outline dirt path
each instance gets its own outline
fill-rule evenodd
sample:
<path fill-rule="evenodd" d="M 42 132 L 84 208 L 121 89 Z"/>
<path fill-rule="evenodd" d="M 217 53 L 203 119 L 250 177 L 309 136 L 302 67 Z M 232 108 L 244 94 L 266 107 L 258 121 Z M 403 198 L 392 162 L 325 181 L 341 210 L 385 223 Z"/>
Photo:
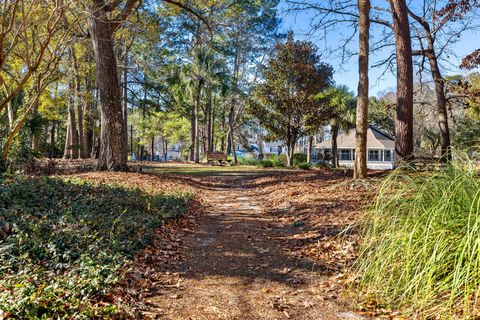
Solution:
<path fill-rule="evenodd" d="M 144 314 L 146 318 L 163 319 L 189 319 L 193 320 L 222 319 L 254 320 L 261 319 L 362 319 L 349 311 L 348 304 L 341 299 L 334 290 L 330 290 L 326 284 L 326 277 L 330 276 L 328 268 L 292 254 L 285 248 L 282 239 L 295 233 L 294 226 L 281 224 L 271 216 L 264 214 L 261 201 L 256 189 L 249 187 L 253 177 L 236 176 L 232 177 L 218 177 L 222 183 L 206 190 L 206 210 L 196 231 L 185 238 L 182 245 L 185 251 L 185 261 L 177 267 L 161 269 L 172 285 L 159 287 L 147 302 L 149 309 Z"/>

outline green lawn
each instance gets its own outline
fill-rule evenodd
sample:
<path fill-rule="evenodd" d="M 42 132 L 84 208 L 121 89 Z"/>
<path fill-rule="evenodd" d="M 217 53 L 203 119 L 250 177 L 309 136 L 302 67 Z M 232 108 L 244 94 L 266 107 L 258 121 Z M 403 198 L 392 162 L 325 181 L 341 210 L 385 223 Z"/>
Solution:
<path fill-rule="evenodd" d="M 287 170 L 289 169 L 281 169 L 277 168 L 273 169 L 264 169 L 257 166 L 245 166 L 247 165 L 231 166 L 227 165 L 223 166 L 217 166 L 197 164 L 166 163 L 155 164 L 151 163 L 146 163 L 143 167 L 144 170 L 148 172 L 160 173 L 189 175 L 198 176 L 222 176 L 232 174 L 242 174 L 265 173 L 269 171 Z"/>

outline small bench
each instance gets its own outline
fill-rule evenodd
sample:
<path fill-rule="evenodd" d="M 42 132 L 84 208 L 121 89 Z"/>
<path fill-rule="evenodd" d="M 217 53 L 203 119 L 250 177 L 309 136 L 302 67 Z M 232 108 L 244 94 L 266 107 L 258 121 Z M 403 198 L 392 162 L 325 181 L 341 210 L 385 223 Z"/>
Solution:
<path fill-rule="evenodd" d="M 220 165 L 224 163 L 230 163 L 230 162 L 227 155 L 221 152 L 214 152 L 210 153 L 211 152 L 207 153 L 207 161 L 209 164 L 213 164 L 217 161 Z"/>

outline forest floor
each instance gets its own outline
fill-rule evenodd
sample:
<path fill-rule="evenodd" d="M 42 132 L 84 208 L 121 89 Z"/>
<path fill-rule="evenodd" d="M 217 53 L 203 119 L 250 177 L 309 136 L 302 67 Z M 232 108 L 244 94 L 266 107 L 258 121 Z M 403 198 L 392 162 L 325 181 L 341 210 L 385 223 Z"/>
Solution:
<path fill-rule="evenodd" d="M 358 236 L 357 225 L 363 207 L 371 198 L 375 179 L 356 184 L 342 172 L 325 171 L 267 170 L 250 167 L 215 167 L 184 165 L 151 165 L 144 166 L 144 172 L 114 175 L 99 173 L 82 174 L 83 178 L 112 180 L 152 188 L 165 182 L 196 192 L 202 204 L 194 213 L 181 219 L 167 223 L 158 234 L 159 241 L 138 256 L 130 278 L 119 291 L 132 291 L 138 317 L 145 319 L 193 320 L 322 319 L 365 319 L 369 315 L 358 313 L 352 293 L 345 289 L 351 278 L 347 270 L 356 257 Z"/>

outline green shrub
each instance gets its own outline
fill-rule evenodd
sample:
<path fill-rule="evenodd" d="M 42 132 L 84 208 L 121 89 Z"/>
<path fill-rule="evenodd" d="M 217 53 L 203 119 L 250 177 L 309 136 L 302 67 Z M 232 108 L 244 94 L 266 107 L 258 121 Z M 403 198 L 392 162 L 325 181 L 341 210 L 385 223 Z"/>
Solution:
<path fill-rule="evenodd" d="M 299 164 L 308 162 L 307 161 L 307 154 L 297 153 L 293 155 L 293 163 L 296 167 Z"/>
<path fill-rule="evenodd" d="M 265 168 L 269 168 L 274 167 L 274 163 L 270 160 L 261 160 L 263 161 L 259 161 L 257 165 L 260 167 Z"/>
<path fill-rule="evenodd" d="M 272 155 L 269 159 L 272 163 L 273 167 L 282 167 L 286 166 L 287 162 L 287 160 L 286 155 L 282 155 L 278 156 L 279 155 Z"/>
<path fill-rule="evenodd" d="M 477 302 L 480 294 L 480 182 L 474 165 L 466 164 L 460 166 L 450 167 L 441 172 L 424 174 L 407 174 L 395 173 L 386 180 L 377 197 L 368 224 L 364 230 L 365 237 L 363 242 L 360 256 L 356 264 L 360 285 L 369 296 L 382 304 L 397 307 L 409 307 L 418 312 L 422 313 L 422 317 L 437 316 L 441 318 L 458 317 L 454 313 L 462 310 L 467 314 L 473 312 L 473 301 Z"/>
<path fill-rule="evenodd" d="M 332 166 L 331 162 L 323 160 L 321 160 L 315 164 L 315 167 L 322 169 L 331 169 L 332 167 Z"/>
<path fill-rule="evenodd" d="M 301 162 L 303 163 L 299 163 L 295 166 L 299 169 L 304 170 L 308 170 L 312 168 L 312 165 L 311 164 L 306 162 Z"/>
<path fill-rule="evenodd" d="M 151 241 L 154 230 L 160 226 L 164 218 L 180 215 L 186 211 L 192 198 L 191 194 L 179 193 L 151 195 L 139 190 L 131 190 L 116 186 L 96 186 L 78 179 L 28 178 L 0 179 L 0 310 L 14 318 L 25 319 L 73 318 L 77 319 L 100 318 L 109 318 L 121 311 L 115 303 L 97 303 L 119 279 L 120 272 L 131 259 L 135 253 Z"/>
<path fill-rule="evenodd" d="M 239 158 L 238 160 L 238 164 L 241 165 L 252 165 L 254 166 L 258 164 L 258 160 L 253 158 Z"/>

